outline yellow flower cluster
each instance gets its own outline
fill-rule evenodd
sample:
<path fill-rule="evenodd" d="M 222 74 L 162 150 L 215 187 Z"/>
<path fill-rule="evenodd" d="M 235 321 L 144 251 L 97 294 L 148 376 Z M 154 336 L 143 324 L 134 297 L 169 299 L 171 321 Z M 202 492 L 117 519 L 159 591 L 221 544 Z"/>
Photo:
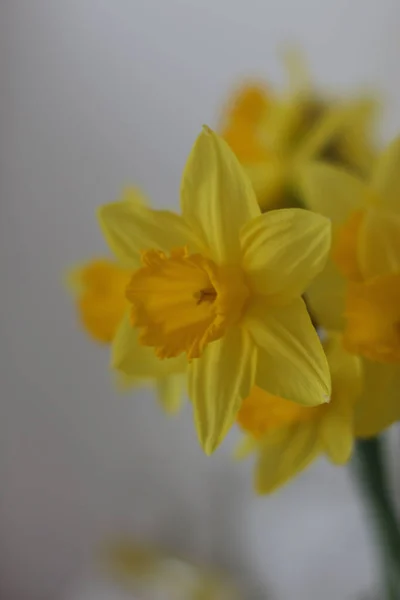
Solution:
<path fill-rule="evenodd" d="M 255 481 L 257 492 L 268 493 L 285 483 L 323 453 L 336 464 L 344 464 L 351 455 L 354 437 L 374 436 L 400 418 L 400 401 L 396 395 L 400 380 L 400 137 L 379 156 L 370 140 L 373 105 L 369 99 L 359 98 L 345 102 L 316 95 L 304 81 L 280 97 L 256 82 L 239 90 L 227 107 L 219 135 L 205 127 L 194 144 L 183 173 L 181 189 L 181 214 L 151 208 L 136 189 L 127 190 L 121 200 L 99 208 L 99 222 L 115 260 L 98 259 L 73 271 L 73 287 L 82 324 L 95 340 L 111 344 L 111 366 L 133 383 L 155 381 L 163 406 L 171 413 L 180 407 L 183 385 L 192 404 L 197 435 L 204 452 L 211 454 L 236 422 L 245 433 L 237 455 L 257 454 Z"/>

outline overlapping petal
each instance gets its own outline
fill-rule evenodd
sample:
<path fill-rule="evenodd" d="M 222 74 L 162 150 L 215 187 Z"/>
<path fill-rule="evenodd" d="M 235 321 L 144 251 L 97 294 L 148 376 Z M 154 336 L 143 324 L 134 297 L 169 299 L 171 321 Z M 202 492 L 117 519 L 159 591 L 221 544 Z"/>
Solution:
<path fill-rule="evenodd" d="M 372 176 L 372 185 L 379 197 L 379 205 L 392 212 L 400 216 L 400 135 L 389 144 L 389 145 L 381 155 L 376 163 Z"/>
<path fill-rule="evenodd" d="M 113 203 L 100 207 L 98 215 L 101 228 L 109 246 L 122 265 L 134 269 L 139 266 L 141 251 L 151 249 L 157 249 L 168 252 L 177 247 L 187 246 L 193 251 L 198 251 L 199 244 L 189 226 L 182 217 L 172 212 L 161 210 L 154 210 L 139 203 L 122 201 Z"/>
<path fill-rule="evenodd" d="M 303 300 L 299 298 L 287 305 L 282 307 L 267 308 L 262 301 L 254 302 L 249 309 L 245 322 L 258 348 L 258 359 L 256 383 L 259 387 L 272 394 L 308 406 L 314 406 L 328 401 L 331 391 L 329 367 L 321 344 L 317 334 L 312 324 Z"/>
<path fill-rule="evenodd" d="M 160 360 L 156 356 L 153 348 L 140 345 L 138 329 L 133 327 L 130 322 L 130 318 L 127 313 L 121 323 L 118 329 L 112 344 L 111 355 L 111 363 L 113 368 L 129 376 L 140 379 L 164 377 L 176 373 L 184 373 L 187 366 L 187 362 L 184 356 L 167 360 Z"/>
<path fill-rule="evenodd" d="M 349 406 L 347 410 L 330 410 L 325 416 L 320 425 L 319 435 L 321 440 L 321 444 L 323 449 L 334 464 L 345 464 L 349 459 L 352 451 L 354 440 L 353 408 Z"/>
<path fill-rule="evenodd" d="M 316 162 L 303 167 L 301 172 L 300 183 L 305 201 L 308 208 L 331 219 L 334 225 L 341 225 L 348 219 L 352 212 L 365 208 L 366 201 L 370 195 L 366 184 L 344 170 L 329 165 L 321 162 Z"/>
<path fill-rule="evenodd" d="M 400 211 L 396 214 L 392 212 L 384 211 L 377 208 L 370 208 L 365 214 L 359 229 L 358 252 L 360 268 L 365 279 L 370 278 L 400 271 Z"/>
<path fill-rule="evenodd" d="M 256 198 L 250 182 L 233 152 L 225 141 L 206 127 L 197 139 L 187 162 L 182 181 L 181 190 L 182 213 L 185 219 L 201 237 L 207 245 L 213 258 L 218 262 L 235 262 L 240 259 L 241 251 L 239 237 L 240 229 L 246 222 L 260 214 Z"/>
<path fill-rule="evenodd" d="M 365 371 L 365 384 L 363 393 L 357 407 L 355 426 L 355 432 L 357 436 L 367 438 L 377 435 L 385 429 L 400 419 L 400 403 L 399 399 L 400 381 L 400 375 L 398 365 L 395 365 L 365 361 L 364 365 Z"/>
<path fill-rule="evenodd" d="M 329 259 L 324 269 L 311 283 L 306 292 L 306 302 L 312 318 L 316 321 L 317 325 L 324 328 L 339 331 L 343 330 L 345 322 L 344 319 L 346 288 L 346 284 L 345 280 L 340 274 L 332 260 Z"/>
<path fill-rule="evenodd" d="M 200 443 L 207 454 L 211 454 L 218 446 L 234 422 L 243 400 L 248 396 L 254 381 L 257 357 L 257 351 L 250 337 L 243 328 L 231 327 L 222 338 L 209 344 L 200 358 L 193 360 L 189 368 L 189 395 L 193 403 L 195 416 L 195 422 Z"/>
<path fill-rule="evenodd" d="M 274 491 L 304 469 L 314 460 L 321 450 L 316 427 L 311 422 L 292 425 L 281 429 L 268 436 L 260 449 L 255 472 L 255 488 L 258 494 L 270 493 Z"/>
<path fill-rule="evenodd" d="M 186 373 L 182 374 L 180 373 L 174 374 L 176 373 L 162 377 L 158 377 L 156 381 L 156 387 L 160 404 L 167 414 L 174 414 L 178 412 L 182 406 L 184 399 L 184 393 L 186 385 Z"/>
<path fill-rule="evenodd" d="M 263 214 L 244 226 L 241 233 L 241 240 L 243 252 L 243 266 L 250 280 L 252 288 L 255 292 L 271 297 L 276 296 L 282 301 L 289 301 L 297 296 L 301 295 L 315 276 L 322 271 L 328 256 L 330 245 L 330 225 L 329 220 L 319 215 L 300 209 L 282 209 Z"/>

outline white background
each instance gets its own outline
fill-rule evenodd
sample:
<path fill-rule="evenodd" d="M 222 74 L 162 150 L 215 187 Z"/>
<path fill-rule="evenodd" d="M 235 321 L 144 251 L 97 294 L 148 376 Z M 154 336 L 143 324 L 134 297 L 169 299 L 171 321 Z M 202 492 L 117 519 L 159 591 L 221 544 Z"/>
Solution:
<path fill-rule="evenodd" d="M 1 417 L 0 422 L 0 587 L 9 600 L 60 598 L 85 568 L 97 543 L 113 532 L 130 531 L 142 539 L 159 540 L 202 560 L 218 564 L 256 582 L 262 599 L 269 593 L 279 600 L 351 600 L 370 587 L 375 576 L 370 543 L 350 472 L 319 463 L 286 489 L 267 499 L 257 499 L 251 491 L 251 464 L 234 464 L 230 458 L 232 439 L 211 459 L 202 455 L 195 440 L 189 407 L 172 422 L 161 414 L 151 393 L 115 395 L 107 367 L 107 352 L 94 346 L 79 330 L 71 302 L 62 286 L 63 270 L 70 264 L 106 252 L 94 218 L 95 206 L 115 199 L 125 184 L 138 183 L 158 206 L 177 206 L 180 175 L 188 151 L 203 122 L 216 126 L 219 110 L 240 75 L 259 75 L 278 85 L 284 81 L 276 50 L 288 41 L 302 45 L 317 83 L 338 91 L 376 86 L 386 102 L 383 134 L 400 129 L 399 53 L 400 6 L 397 0 L 6 0 L 0 1 L 0 208 L 0 334 Z"/>

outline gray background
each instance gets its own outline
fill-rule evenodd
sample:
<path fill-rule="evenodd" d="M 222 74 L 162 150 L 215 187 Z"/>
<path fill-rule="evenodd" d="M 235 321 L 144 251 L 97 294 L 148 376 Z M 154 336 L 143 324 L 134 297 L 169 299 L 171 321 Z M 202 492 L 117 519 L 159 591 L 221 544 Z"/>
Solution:
<path fill-rule="evenodd" d="M 130 531 L 142 539 L 161 540 L 197 558 L 225 566 L 286 600 L 348 600 L 369 588 L 375 577 L 370 543 L 350 472 L 320 462 L 280 493 L 266 499 L 255 498 L 251 489 L 251 464 L 235 465 L 230 458 L 234 434 L 211 460 L 202 455 L 195 440 L 189 406 L 176 420 L 165 419 L 151 394 L 116 395 L 107 368 L 107 351 L 92 344 L 79 329 L 71 302 L 62 286 L 63 270 L 70 264 L 106 252 L 93 215 L 96 205 L 115 199 L 124 184 L 140 184 L 157 206 L 177 206 L 180 175 L 187 154 L 202 124 L 217 125 L 218 112 L 238 77 L 257 73 L 279 86 L 285 80 L 275 50 L 286 41 L 298 42 L 304 49 L 317 82 L 336 91 L 376 86 L 387 103 L 382 129 L 384 137 L 400 124 L 399 52 L 399 4 L 397 0 L 67 0 L 1 0 L 0 5 L 0 177 L 1 207 L 0 230 L 1 332 L 0 507 L 0 587 L 8 600 L 58 598 L 80 576 L 98 543 L 113 532 Z"/>

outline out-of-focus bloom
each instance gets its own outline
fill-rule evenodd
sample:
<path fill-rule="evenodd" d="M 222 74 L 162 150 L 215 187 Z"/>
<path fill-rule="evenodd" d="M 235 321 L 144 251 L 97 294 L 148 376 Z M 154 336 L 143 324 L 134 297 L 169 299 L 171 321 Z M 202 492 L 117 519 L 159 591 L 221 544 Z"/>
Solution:
<path fill-rule="evenodd" d="M 326 218 L 298 209 L 276 211 L 261 215 L 251 184 L 227 144 L 206 127 L 195 143 L 184 172 L 181 190 L 182 216 L 166 211 L 155 211 L 136 203 L 121 202 L 103 206 L 98 213 L 108 244 L 122 263 L 133 270 L 127 295 L 131 305 L 131 322 L 125 320 L 113 342 L 113 364 L 115 368 L 137 377 L 137 343 L 154 348 L 154 361 L 164 370 L 172 360 L 178 361 L 186 354 L 188 361 L 188 381 L 189 395 L 194 404 L 195 421 L 201 445 L 207 453 L 213 452 L 234 422 L 243 401 L 255 384 L 269 392 L 305 405 L 316 405 L 327 401 L 330 394 L 329 369 L 319 340 L 300 296 L 313 277 L 323 268 L 330 245 L 330 225 Z"/>
<path fill-rule="evenodd" d="M 77 312 L 83 327 L 90 336 L 95 340 L 102 343 L 110 344 L 124 315 L 128 308 L 128 303 L 126 297 L 126 288 L 129 282 L 131 272 L 118 265 L 115 261 L 107 258 L 97 258 L 74 268 L 69 275 L 70 288 L 76 298 Z"/>
<path fill-rule="evenodd" d="M 333 463 L 340 464 L 347 462 L 351 453 L 354 437 L 354 423 L 356 404 L 362 389 L 362 368 L 360 359 L 344 350 L 341 335 L 331 333 L 323 344 L 330 368 L 332 381 L 332 393 L 330 403 L 317 407 L 305 407 L 267 393 L 256 386 L 244 402 L 238 416 L 238 422 L 247 434 L 238 450 L 238 456 L 242 457 L 252 451 L 258 453 L 255 474 L 255 488 L 259 494 L 272 492 L 303 470 L 320 454 L 326 454 Z"/>
<path fill-rule="evenodd" d="M 77 312 L 82 326 L 92 339 L 101 343 L 110 344 L 123 326 L 124 321 L 128 319 L 129 305 L 126 296 L 126 289 L 130 280 L 132 271 L 125 268 L 113 260 L 106 258 L 98 258 L 76 267 L 70 271 L 68 279 L 68 286 L 76 301 Z M 141 346 L 136 339 L 136 347 L 132 340 L 132 360 L 136 361 L 136 368 L 135 377 L 121 377 L 119 383 L 124 387 L 146 383 L 151 383 L 155 385 L 161 405 L 169 413 L 174 413 L 181 407 L 185 385 L 185 361 L 172 361 L 160 369 L 158 362 L 151 349 Z M 138 193 L 132 190 L 125 193 L 123 201 L 138 202 Z M 154 371 L 154 364 L 158 367 Z"/>
<path fill-rule="evenodd" d="M 242 87 L 234 94 L 226 108 L 221 129 L 222 135 L 232 148 L 251 179 L 262 210 L 290 204 L 299 200 L 298 180 L 303 166 L 313 159 L 321 159 L 344 166 L 364 175 L 371 165 L 374 154 L 369 137 L 375 105 L 369 98 L 362 97 L 345 101 L 324 98 L 312 89 L 306 76 L 300 74 L 301 67 L 298 55 L 290 55 L 288 61 L 293 85 L 288 93 L 278 96 L 269 88 L 258 82 L 250 82 Z"/>
<path fill-rule="evenodd" d="M 359 405 L 357 431 L 360 436 L 374 435 L 395 421 L 400 420 L 400 403 L 397 398 L 400 382 L 400 137 L 391 143 L 378 160 L 367 183 L 357 179 L 344 171 L 320 164 L 311 165 L 304 171 L 302 181 L 305 197 L 310 208 L 331 218 L 333 226 L 333 239 L 332 258 L 327 269 L 313 282 L 308 291 L 308 303 L 319 324 L 326 327 L 334 326 L 344 330 L 344 343 L 348 350 L 365 358 L 365 391 Z"/>
<path fill-rule="evenodd" d="M 171 600 L 181 599 L 190 600 L 239 600 L 242 596 L 235 584 L 222 574 L 213 569 L 190 563 L 177 556 L 167 554 L 161 549 L 149 546 L 139 545 L 129 539 L 122 539 L 110 544 L 106 547 L 103 562 L 105 569 L 105 573 L 111 575 L 114 581 L 121 583 L 125 589 L 132 591 L 135 597 L 137 592 L 141 598 L 152 599 L 156 597 Z"/>

